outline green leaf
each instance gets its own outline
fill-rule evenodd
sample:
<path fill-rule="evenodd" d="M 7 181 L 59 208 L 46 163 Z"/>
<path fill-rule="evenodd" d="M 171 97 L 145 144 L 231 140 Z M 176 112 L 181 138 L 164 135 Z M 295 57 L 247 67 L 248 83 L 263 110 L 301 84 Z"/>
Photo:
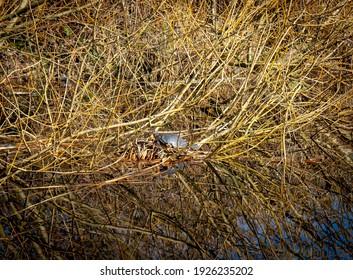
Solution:
<path fill-rule="evenodd" d="M 67 36 L 71 36 L 72 32 L 72 29 L 68 27 L 65 27 L 64 30 L 65 35 Z"/>

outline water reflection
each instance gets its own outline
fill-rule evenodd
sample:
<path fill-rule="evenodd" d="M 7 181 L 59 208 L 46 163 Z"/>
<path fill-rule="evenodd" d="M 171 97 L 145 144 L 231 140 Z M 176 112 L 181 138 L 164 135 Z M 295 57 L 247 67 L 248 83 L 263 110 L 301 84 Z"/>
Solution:
<path fill-rule="evenodd" d="M 351 193 L 345 184 L 337 185 L 334 191 L 321 182 L 321 178 L 311 175 L 311 181 L 300 179 L 292 174 L 291 180 L 285 181 L 279 169 L 257 170 L 248 161 L 226 162 L 206 160 L 200 152 L 187 160 L 170 164 L 158 162 L 154 165 L 122 170 L 118 165 L 110 167 L 109 172 L 62 174 L 50 177 L 34 172 L 23 172 L 16 178 L 8 179 L 0 198 L 2 212 L 1 219 L 2 235 L 0 253 L 3 258 L 35 258 L 140 259 L 352 259 L 353 245 L 353 221 Z M 38 188 L 43 183 L 51 188 Z M 22 244 L 20 253 L 18 244 Z"/>
<path fill-rule="evenodd" d="M 172 175 L 177 174 L 178 170 L 183 170 L 185 168 L 185 164 L 182 162 L 178 162 L 173 166 L 168 166 L 165 172 L 163 172 L 163 175 Z"/>

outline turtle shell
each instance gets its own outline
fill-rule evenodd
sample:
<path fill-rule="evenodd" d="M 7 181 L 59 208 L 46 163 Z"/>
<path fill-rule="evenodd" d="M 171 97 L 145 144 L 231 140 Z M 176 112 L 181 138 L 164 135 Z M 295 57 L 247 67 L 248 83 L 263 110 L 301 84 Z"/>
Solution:
<path fill-rule="evenodd" d="M 169 145 L 173 147 L 174 148 L 183 148 L 187 147 L 188 143 L 181 137 L 177 134 L 172 133 L 160 134 L 156 132 L 153 132 L 156 138 L 159 143 L 165 145 Z"/>

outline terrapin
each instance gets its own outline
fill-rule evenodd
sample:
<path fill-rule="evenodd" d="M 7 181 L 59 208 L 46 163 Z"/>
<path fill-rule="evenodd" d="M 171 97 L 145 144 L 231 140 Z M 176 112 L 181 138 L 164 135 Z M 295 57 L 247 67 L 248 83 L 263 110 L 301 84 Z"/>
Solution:
<path fill-rule="evenodd" d="M 161 134 L 157 133 L 159 132 L 153 131 L 153 133 L 158 143 L 162 145 L 168 145 L 174 148 L 183 148 L 187 147 L 188 143 L 181 137 L 177 134 L 171 133 Z"/>

